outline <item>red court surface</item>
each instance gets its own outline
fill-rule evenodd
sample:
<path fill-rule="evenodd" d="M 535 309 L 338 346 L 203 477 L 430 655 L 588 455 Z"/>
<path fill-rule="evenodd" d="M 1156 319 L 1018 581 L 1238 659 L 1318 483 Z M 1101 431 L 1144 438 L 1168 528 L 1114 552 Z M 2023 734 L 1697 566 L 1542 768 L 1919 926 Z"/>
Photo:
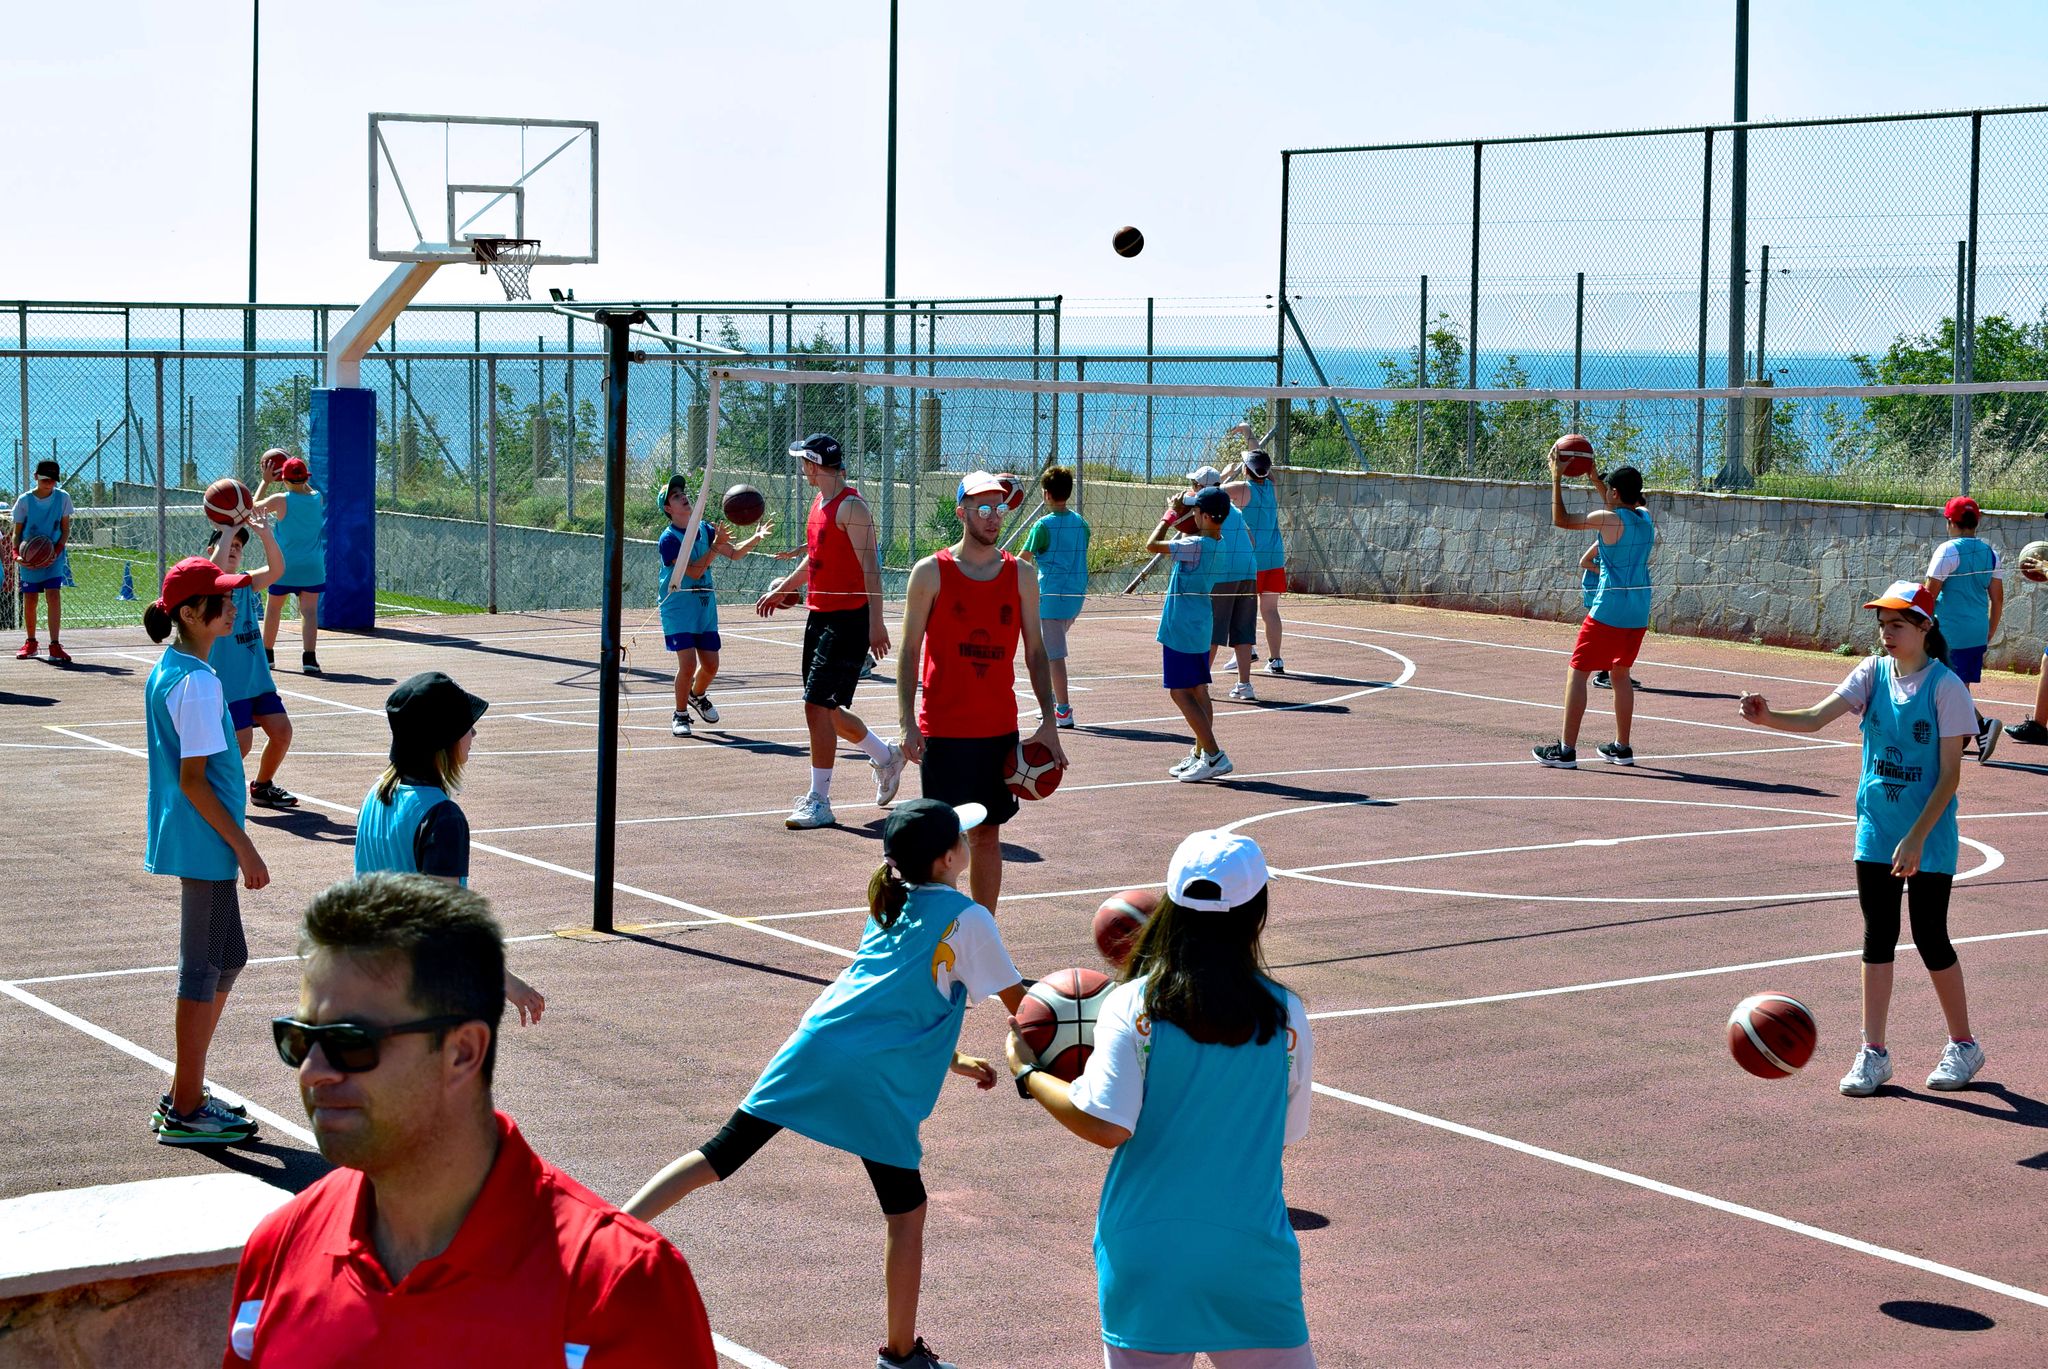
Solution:
<path fill-rule="evenodd" d="M 1027 975 L 1095 961 L 1088 920 L 1104 892 L 1161 881 L 1171 848 L 1192 829 L 1233 823 L 1257 835 L 1278 873 L 1267 951 L 1318 1017 L 1314 1125 L 1287 1162 L 1314 1340 L 1323 1365 L 2010 1364 L 2048 1362 L 2048 1026 L 2040 1017 L 2048 750 L 2013 743 L 1963 776 L 1964 867 L 1951 918 L 1990 1062 L 1976 1087 L 1946 1096 L 1922 1088 L 1944 1035 L 1918 959 L 1903 951 L 1890 1035 L 1899 1078 L 1873 1100 L 1845 1100 L 1834 1087 L 1856 1046 L 1858 915 L 1848 889 L 1858 735 L 1849 721 L 1808 739 L 1745 726 L 1734 701 L 1747 686 L 1784 705 L 1817 701 L 1849 667 L 1834 657 L 1653 636 L 1642 655 L 1633 770 L 1592 762 L 1611 720 L 1590 715 L 1575 774 L 1540 769 L 1528 751 L 1556 729 L 1569 625 L 1292 598 L 1284 680 L 1257 675 L 1258 703 L 1217 705 L 1234 776 L 1195 787 L 1165 777 L 1187 738 L 1156 678 L 1155 603 L 1098 601 L 1074 631 L 1075 765 L 1057 795 L 1013 822 L 1000 926 Z M 142 872 L 141 686 L 156 653 L 137 633 L 75 634 L 76 669 L 8 663 L 0 728 L 14 778 L 0 937 L 0 1030 L 18 1124 L 0 1133 L 0 1195 L 239 1166 L 296 1187 L 318 1173 L 291 1075 L 273 1056 L 265 1019 L 295 1004 L 294 920 L 309 895 L 350 871 L 353 813 L 383 763 L 382 699 L 394 680 L 436 666 L 492 700 L 463 798 L 477 841 L 472 880 L 503 916 L 514 966 L 549 996 L 543 1025 L 505 1028 L 497 1095 L 542 1152 L 612 1199 L 714 1132 L 858 937 L 880 830 L 866 765 L 841 761 L 835 829 L 788 833 L 779 820 L 806 779 L 796 673 L 800 618 L 760 623 L 728 605 L 721 726 L 670 739 L 668 665 L 650 626 L 634 622 L 620 778 L 618 937 L 553 936 L 589 920 L 596 704 L 592 615 L 403 619 L 372 635 L 324 634 L 325 679 L 278 672 L 299 735 L 280 780 L 307 800 L 297 814 L 251 813 L 275 883 L 243 901 L 253 954 L 215 1045 L 212 1077 L 265 1111 L 261 1143 L 226 1157 L 154 1146 L 146 1126 L 170 1047 L 176 888 Z M 921 1330 L 965 1366 L 1099 1365 L 1090 1228 L 1105 1158 L 1003 1088 L 984 1094 L 953 1079 L 924 1132 L 933 1205 Z M 857 1162 L 787 1135 L 729 1182 L 697 1194 L 659 1222 L 690 1258 L 732 1363 L 793 1369 L 860 1363 L 881 1337 L 880 1222 Z M 1820 1054 L 1800 1077 L 1765 1084 L 1733 1066 L 1721 1033 L 1736 1000 L 1765 989 L 1800 997 L 1820 1022 Z M 1987 711 L 2017 720 L 2035 682 L 2000 674 L 1979 693 Z M 971 1011 L 963 1048 L 999 1056 L 1002 1013 Z M 864 685 L 855 708 L 893 736 L 893 682 Z"/>

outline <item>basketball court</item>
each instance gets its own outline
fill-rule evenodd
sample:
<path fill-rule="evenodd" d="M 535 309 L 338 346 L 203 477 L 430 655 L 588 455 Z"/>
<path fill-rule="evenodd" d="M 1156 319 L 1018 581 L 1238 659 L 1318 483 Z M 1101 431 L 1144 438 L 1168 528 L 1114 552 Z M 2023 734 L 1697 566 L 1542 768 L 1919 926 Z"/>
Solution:
<path fill-rule="evenodd" d="M 1097 964 L 1089 920 L 1106 894 L 1157 883 L 1180 836 L 1213 825 L 1256 835 L 1277 873 L 1267 954 L 1316 1017 L 1314 1124 L 1286 1167 L 1314 1340 L 1322 1363 L 2030 1362 L 2048 1349 L 2048 1298 L 2029 1257 L 2048 1237 L 2030 1193 L 2048 1168 L 2048 1109 L 2025 1066 L 2048 1048 L 2037 1016 L 2044 755 L 2015 744 L 1962 777 L 1963 858 L 1951 921 L 1990 1061 L 1975 1088 L 1944 1096 L 1919 1086 L 1943 1039 L 1926 975 L 1903 949 L 1891 1034 L 1899 1078 L 1868 1101 L 1834 1091 L 1856 1043 L 1858 914 L 1847 884 L 1859 751 L 1848 723 L 1806 739 L 1744 725 L 1734 700 L 1750 688 L 1785 706 L 1818 700 L 1847 669 L 1833 656 L 1653 636 L 1642 654 L 1633 768 L 1542 769 L 1528 747 L 1554 735 L 1569 625 L 1298 596 L 1287 600 L 1287 679 L 1256 675 L 1257 704 L 1218 704 L 1217 731 L 1236 773 L 1198 786 L 1167 778 L 1186 733 L 1154 677 L 1157 600 L 1096 598 L 1073 634 L 1073 766 L 1058 792 L 1005 827 L 1006 881 L 997 921 L 1026 975 Z M 294 924 L 309 896 L 350 872 L 355 808 L 384 763 L 383 697 L 399 678 L 436 667 L 490 700 L 462 800 L 474 830 L 472 881 L 504 919 L 512 966 L 548 996 L 542 1025 L 504 1028 L 496 1095 L 545 1156 L 614 1201 L 715 1130 L 858 939 L 881 823 L 857 756 L 840 761 L 834 829 L 786 832 L 780 820 L 805 777 L 794 620 L 759 621 L 728 605 L 719 726 L 668 737 L 670 658 L 639 610 L 625 622 L 615 935 L 589 934 L 598 695 L 591 614 L 418 617 L 322 638 L 323 678 L 277 672 L 298 733 L 282 779 L 304 806 L 249 816 L 274 883 L 243 900 L 252 954 L 213 1049 L 210 1076 L 264 1120 L 257 1143 L 213 1154 L 154 1146 L 146 1122 L 169 1056 L 176 900 L 142 869 L 141 687 L 157 652 L 132 630 L 76 633 L 77 668 L 11 671 L 0 740 L 40 787 L 31 867 L 48 873 L 0 912 L 0 1026 L 13 1058 L 35 1061 L 34 1124 L 0 1137 L 1 1194 L 236 1168 L 299 1188 L 324 1170 L 263 1020 L 295 1006 Z M 968 1364 L 1091 1364 L 1099 1359 L 1090 1237 L 1103 1158 L 1012 1095 L 951 1079 L 924 1133 L 932 1211 L 921 1327 L 942 1354 Z M 834 1364 L 876 1338 L 880 1223 L 856 1162 L 790 1135 L 732 1180 L 689 1199 L 657 1223 L 690 1258 L 729 1362 L 754 1367 Z M 1769 1084 L 1734 1067 L 1722 1034 L 1736 1000 L 1768 989 L 1811 1006 L 1822 1042 L 1804 1074 Z M 896 733 L 891 660 L 853 705 L 887 736 Z M 2033 681 L 1995 674 L 1979 695 L 1988 712 L 2020 717 Z M 970 1011 L 961 1049 L 1000 1058 L 1003 1014 Z M 1580 755 L 1607 735 L 1596 692 Z"/>

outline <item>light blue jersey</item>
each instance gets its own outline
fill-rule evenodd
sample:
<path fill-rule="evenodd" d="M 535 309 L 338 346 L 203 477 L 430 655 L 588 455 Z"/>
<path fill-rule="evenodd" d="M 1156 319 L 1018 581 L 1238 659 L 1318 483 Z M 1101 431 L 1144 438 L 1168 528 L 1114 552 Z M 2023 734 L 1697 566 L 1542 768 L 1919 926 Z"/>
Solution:
<path fill-rule="evenodd" d="M 31 538 L 44 537 L 55 543 L 61 538 L 63 520 L 74 513 L 73 505 L 68 492 L 58 488 L 46 499 L 37 497 L 33 492 L 25 493 L 14 504 L 12 518 L 24 542 Z M 23 590 L 71 587 L 74 583 L 69 562 L 67 545 L 49 566 L 39 568 L 19 567 L 19 579 Z"/>
<path fill-rule="evenodd" d="M 262 596 L 255 589 L 245 586 L 231 593 L 236 617 L 231 635 L 216 640 L 209 654 L 208 664 L 220 678 L 226 699 L 231 703 L 254 699 L 276 690 L 262 641 L 264 607 Z"/>
<path fill-rule="evenodd" d="M 1263 1044 L 1199 1044 L 1179 1027 L 1153 1020 L 1141 1113 L 1130 1138 L 1114 1152 L 1104 1182 L 1094 1240 L 1103 1338 L 1111 1346 L 1160 1353 L 1291 1347 L 1307 1343 L 1298 1248 L 1284 1200 L 1282 1155 L 1289 1082 L 1289 1032 L 1284 1028 Z"/>
<path fill-rule="evenodd" d="M 1169 649 L 1183 654 L 1209 654 L 1213 622 L 1210 592 L 1219 579 L 1218 570 L 1222 558 L 1221 541 L 1204 537 L 1184 536 L 1173 539 L 1170 555 L 1172 567 L 1156 640 Z M 1193 561 L 1181 559 L 1192 548 Z"/>
<path fill-rule="evenodd" d="M 1256 574 L 1254 546 L 1245 516 L 1233 506 L 1227 514 L 1219 530 L 1222 556 L 1218 566 L 1215 584 L 1228 584 L 1254 579 Z"/>
<path fill-rule="evenodd" d="M 353 869 L 358 877 L 375 872 L 418 873 L 417 838 L 422 823 L 435 808 L 452 800 L 446 791 L 438 787 L 400 782 L 394 786 L 389 803 L 378 798 L 377 785 L 373 785 L 359 810 Z M 459 881 L 466 887 L 466 878 Z"/>
<path fill-rule="evenodd" d="M 718 626 L 714 586 L 710 565 L 701 576 L 682 578 L 674 591 L 669 588 L 672 570 L 681 554 L 683 530 L 672 526 L 663 533 L 657 548 L 661 567 L 658 582 L 658 603 L 664 635 L 716 633 Z M 684 560 L 695 561 L 708 551 L 715 537 L 716 527 L 712 522 L 700 522 L 694 551 Z"/>
<path fill-rule="evenodd" d="M 1946 545 L 1954 548 L 1959 562 L 1953 572 L 1944 578 L 1936 603 L 1936 613 L 1943 636 L 1951 648 L 1971 649 L 1986 646 L 1989 640 L 1989 591 L 1997 559 L 1989 544 L 1974 536 L 1954 538 Z"/>
<path fill-rule="evenodd" d="M 1603 538 L 1597 543 L 1600 566 L 1599 580 L 1588 612 L 1594 620 L 1608 626 L 1622 629 L 1648 628 L 1651 614 L 1651 584 L 1649 563 L 1656 535 L 1653 523 L 1643 510 L 1619 506 L 1614 511 L 1621 520 L 1622 535 L 1611 544 Z"/>
<path fill-rule="evenodd" d="M 1068 510 L 1046 514 L 1034 525 L 1025 545 L 1034 555 L 1039 585 L 1041 619 L 1072 620 L 1081 612 L 1088 586 L 1088 556 L 1091 537 L 1090 524 L 1078 514 Z"/>
<path fill-rule="evenodd" d="M 286 491 L 286 516 L 276 521 L 273 530 L 285 562 L 278 586 L 288 590 L 323 585 L 327 577 L 324 496 L 315 491 L 305 493 Z"/>
<path fill-rule="evenodd" d="M 172 693 L 189 674 L 213 674 L 207 663 L 174 646 L 167 648 L 149 676 L 145 688 L 146 749 L 148 758 L 147 828 L 144 869 L 156 874 L 215 881 L 235 879 L 239 868 L 234 851 L 185 796 L 180 786 L 181 745 L 170 705 Z M 237 827 L 244 825 L 246 810 L 245 772 L 224 696 L 219 720 L 224 746 L 206 758 L 205 775 L 210 788 Z"/>
<path fill-rule="evenodd" d="M 1249 497 L 1242 513 L 1253 545 L 1255 570 L 1266 571 L 1283 567 L 1286 559 L 1285 542 L 1280 528 L 1277 492 L 1271 480 L 1247 480 L 1246 487 Z"/>
<path fill-rule="evenodd" d="M 935 1105 L 957 1048 L 968 997 L 967 987 L 954 981 L 942 995 L 936 981 L 939 963 L 952 964 L 947 939 L 973 900 L 943 883 L 913 885 L 900 917 L 887 929 L 870 917 L 853 962 L 819 996 L 740 1106 L 747 1112 L 863 1158 L 902 1168 L 918 1168 L 923 1153 L 918 1130 Z"/>
<path fill-rule="evenodd" d="M 1930 660 L 1927 675 L 1912 699 L 1902 704 L 1895 699 L 1896 665 L 1888 656 L 1879 660 L 1861 725 L 1863 741 L 1863 772 L 1857 795 L 1856 861 L 1890 863 L 1897 847 L 1920 816 L 1940 777 L 1941 741 L 1936 696 L 1947 666 Z M 1928 872 L 1954 874 L 1958 859 L 1957 800 L 1953 796 L 1923 843 L 1920 868 Z"/>

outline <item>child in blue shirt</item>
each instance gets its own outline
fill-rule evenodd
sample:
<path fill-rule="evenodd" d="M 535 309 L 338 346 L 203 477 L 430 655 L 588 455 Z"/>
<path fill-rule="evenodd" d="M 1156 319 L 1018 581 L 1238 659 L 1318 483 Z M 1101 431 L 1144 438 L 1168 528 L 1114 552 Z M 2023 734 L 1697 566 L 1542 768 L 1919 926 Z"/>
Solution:
<path fill-rule="evenodd" d="M 245 759 L 252 747 L 254 728 L 261 726 L 267 740 L 256 778 L 249 783 L 250 800 L 262 806 L 285 809 L 296 807 L 299 800 L 274 781 L 293 738 L 293 728 L 273 678 L 266 653 L 262 650 L 263 592 L 285 572 L 286 561 L 267 519 L 258 513 L 230 535 L 221 527 L 211 533 L 206 556 L 228 574 L 239 574 L 251 526 L 265 545 L 265 566 L 249 574 L 250 584 L 235 591 L 235 630 L 216 644 L 210 663 L 223 683 L 240 753 Z"/>
<path fill-rule="evenodd" d="M 60 643 L 62 589 L 73 584 L 68 558 L 69 530 L 73 507 L 69 494 L 57 487 L 61 469 L 53 459 L 37 462 L 34 491 L 21 495 L 12 508 L 12 548 L 17 560 L 23 543 L 36 537 L 47 538 L 55 547 L 55 558 L 42 567 L 19 566 L 19 590 L 21 594 L 26 635 L 16 659 L 32 659 L 37 653 L 37 606 L 40 599 L 48 600 L 49 658 L 54 664 L 69 664 L 72 658 Z"/>
<path fill-rule="evenodd" d="M 1056 727 L 1070 728 L 1076 725 L 1068 690 L 1068 631 L 1084 605 L 1088 582 L 1088 556 L 1092 530 L 1087 520 L 1067 507 L 1074 490 L 1074 473 L 1069 467 L 1057 465 L 1046 468 L 1039 480 L 1048 512 L 1032 526 L 1018 559 L 1037 567 L 1041 629 L 1052 678 Z"/>
<path fill-rule="evenodd" d="M 1163 684 L 1194 734 L 1195 746 L 1188 756 L 1169 769 L 1169 775 L 1184 782 L 1198 782 L 1229 773 L 1234 766 L 1217 742 L 1213 728 L 1214 709 L 1209 694 L 1213 617 L 1210 595 L 1223 566 L 1222 526 L 1233 510 L 1229 494 L 1209 486 L 1184 503 L 1194 511 L 1184 516 L 1193 529 L 1185 535 L 1173 531 L 1184 520 L 1180 500 L 1169 506 L 1146 550 L 1169 556 L 1172 568 L 1157 637 L 1162 647 Z"/>
<path fill-rule="evenodd" d="M 753 535 L 735 544 L 726 526 L 704 519 L 688 556 L 684 557 L 683 540 L 692 511 L 684 476 L 672 475 L 661 497 L 661 508 L 671 521 L 657 545 L 661 568 L 658 602 L 666 648 L 677 654 L 671 736 L 691 737 L 690 709 L 694 709 L 703 722 L 716 725 L 720 715 L 707 693 L 718 671 L 721 646 L 711 564 L 719 556 L 738 561 L 771 533 L 773 524 L 765 519 Z"/>
<path fill-rule="evenodd" d="M 1937 625 L 1947 652 L 1940 658 L 1972 692 L 1980 682 L 1986 650 L 1998 633 L 2005 603 L 1999 557 L 1994 549 L 1977 535 L 1981 511 L 1975 499 L 1958 495 L 1943 506 L 1949 538 L 1936 547 L 1921 583 L 1936 595 Z M 1988 761 L 2000 735 L 2000 721 L 1977 711 L 1976 756 L 1980 763 Z"/>
<path fill-rule="evenodd" d="M 278 468 L 277 479 L 286 489 L 259 502 L 258 509 L 272 513 L 287 563 L 289 580 L 270 584 L 263 634 L 266 653 L 272 665 L 285 596 L 295 596 L 302 630 L 302 672 L 317 676 L 322 672 L 316 656 L 318 603 L 326 581 L 326 537 L 324 497 L 312 487 L 306 461 L 275 448 L 264 460 Z"/>

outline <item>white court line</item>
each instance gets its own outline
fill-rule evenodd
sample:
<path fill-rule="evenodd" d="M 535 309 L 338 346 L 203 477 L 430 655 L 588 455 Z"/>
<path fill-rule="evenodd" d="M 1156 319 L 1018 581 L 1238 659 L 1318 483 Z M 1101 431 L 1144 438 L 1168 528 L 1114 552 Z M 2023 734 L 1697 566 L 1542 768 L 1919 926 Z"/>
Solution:
<path fill-rule="evenodd" d="M 44 724 L 49 730 L 87 742 L 104 749 L 147 760 L 146 752 L 114 743 L 88 734 L 52 724 Z"/>
<path fill-rule="evenodd" d="M 58 743 L 42 743 L 0 742 L 0 748 L 13 749 L 74 751 L 98 751 L 100 747 L 84 745 L 69 745 Z"/>
<path fill-rule="evenodd" d="M 20 978 L 3 982 L 22 986 L 174 972 L 179 968 L 175 965 L 160 965 Z M 302 958 L 293 954 L 276 956 L 254 957 L 247 961 L 245 967 L 290 963 L 296 963 Z M 558 939 L 554 932 L 502 937 L 505 945 Z M 715 925 L 707 921 L 704 925 Z"/>
<path fill-rule="evenodd" d="M 1440 1009 L 1511 1002 L 1715 976 L 1859 957 L 1861 948 L 1806 955 L 1494 994 L 1372 1007 L 1309 1013 L 1311 1021 L 1398 1014 Z M 1951 938 L 1953 946 L 2048 936 L 2048 928 Z M 1913 942 L 1900 942 L 1898 951 L 1917 949 Z"/>
<path fill-rule="evenodd" d="M 1755 1208 L 1456 1122 L 1319 1083 L 1310 1085 L 1317 1093 L 1391 1116 L 1499 1147 L 1664 1196 L 1674 1198 L 1990 1292 L 2037 1307 L 2048 1308 L 2048 1295 Z"/>
<path fill-rule="evenodd" d="M 382 709 L 375 709 L 330 699 L 304 692 L 278 687 L 275 692 L 283 696 L 304 700 L 349 713 L 374 715 L 380 718 L 384 716 Z"/>

